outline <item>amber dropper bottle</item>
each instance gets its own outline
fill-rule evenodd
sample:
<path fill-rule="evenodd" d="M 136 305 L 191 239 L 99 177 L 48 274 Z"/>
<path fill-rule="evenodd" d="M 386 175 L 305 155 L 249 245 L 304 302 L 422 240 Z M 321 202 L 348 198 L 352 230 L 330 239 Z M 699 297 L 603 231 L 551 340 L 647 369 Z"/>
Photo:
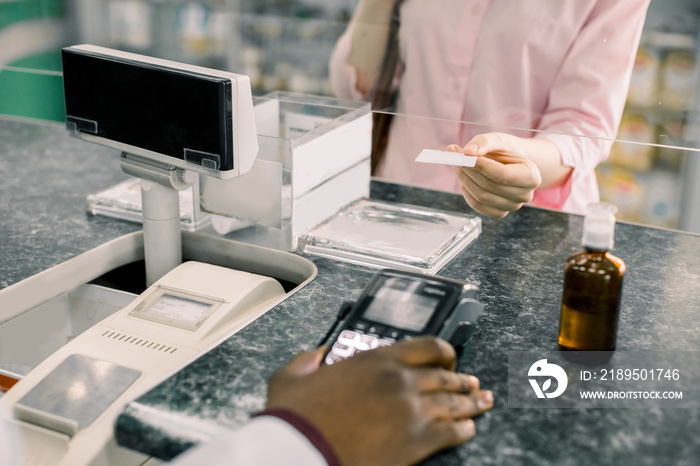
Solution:
<path fill-rule="evenodd" d="M 586 250 L 571 255 L 566 262 L 558 342 L 560 350 L 579 352 L 589 351 L 612 352 L 615 348 L 623 280 L 626 269 L 624 262 L 608 252 L 614 245 L 615 214 L 618 210 L 614 205 L 605 203 L 595 203 L 590 205 L 584 221 L 582 245 Z M 607 357 L 599 354 L 597 360 L 593 358 L 592 363 L 602 363 L 613 354 L 609 353 Z"/>

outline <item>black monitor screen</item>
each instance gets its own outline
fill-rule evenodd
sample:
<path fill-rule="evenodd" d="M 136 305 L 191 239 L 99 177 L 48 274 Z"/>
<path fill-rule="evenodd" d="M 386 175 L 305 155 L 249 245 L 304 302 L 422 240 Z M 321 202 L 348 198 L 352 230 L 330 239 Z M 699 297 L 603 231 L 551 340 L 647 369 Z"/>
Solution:
<path fill-rule="evenodd" d="M 79 131 L 165 155 L 197 163 L 197 154 L 216 154 L 220 159 L 218 170 L 233 170 L 233 152 L 231 82 L 227 78 L 195 73 L 116 57 L 65 49 L 62 53 L 67 120 Z M 185 148 L 189 155 L 185 158 Z"/>

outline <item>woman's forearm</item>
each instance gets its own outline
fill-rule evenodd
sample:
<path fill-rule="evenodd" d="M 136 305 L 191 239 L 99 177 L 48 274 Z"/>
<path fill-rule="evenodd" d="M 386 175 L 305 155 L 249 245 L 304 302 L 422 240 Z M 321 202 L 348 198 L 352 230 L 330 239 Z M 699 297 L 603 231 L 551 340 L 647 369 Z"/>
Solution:
<path fill-rule="evenodd" d="M 351 21 L 350 27 L 351 37 L 351 48 L 347 63 L 357 70 L 357 90 L 366 95 L 370 92 L 379 74 L 386 46 L 389 30 L 390 19 L 394 0 L 361 0 Z"/>

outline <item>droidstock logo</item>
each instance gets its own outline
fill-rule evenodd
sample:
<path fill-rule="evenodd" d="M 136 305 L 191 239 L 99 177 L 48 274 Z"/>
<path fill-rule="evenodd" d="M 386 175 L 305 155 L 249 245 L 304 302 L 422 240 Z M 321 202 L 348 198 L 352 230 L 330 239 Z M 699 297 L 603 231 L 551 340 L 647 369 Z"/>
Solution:
<path fill-rule="evenodd" d="M 528 379 L 538 398 L 555 398 L 561 395 L 565 390 L 568 384 L 568 379 L 564 370 L 559 366 L 555 364 L 547 363 L 547 359 L 543 359 L 534 363 L 530 368 L 528 372 L 528 377 L 535 377 L 535 379 L 531 378 Z M 557 388 L 552 392 L 547 392 L 551 387 L 553 377 L 557 382 Z M 541 387 L 536 378 L 547 378 Z"/>

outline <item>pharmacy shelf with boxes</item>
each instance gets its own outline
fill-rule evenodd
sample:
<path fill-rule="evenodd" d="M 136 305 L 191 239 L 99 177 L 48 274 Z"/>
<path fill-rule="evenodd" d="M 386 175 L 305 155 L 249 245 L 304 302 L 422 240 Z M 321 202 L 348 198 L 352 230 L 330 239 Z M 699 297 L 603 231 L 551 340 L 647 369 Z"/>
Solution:
<path fill-rule="evenodd" d="M 597 171 L 602 200 L 613 203 L 619 207 L 618 219 L 671 228 L 691 229 L 690 225 L 698 223 L 698 212 L 692 201 L 694 180 L 699 176 L 697 159 L 700 154 L 686 150 L 698 146 L 695 135 L 700 118 L 697 105 L 698 83 L 698 68 L 697 2 L 678 2 L 669 12 L 661 13 L 653 8 L 658 2 L 652 2 L 636 58 L 625 109 L 621 120 L 616 142 L 612 147 L 609 159 L 598 167 Z M 677 18 L 686 12 L 682 21 Z"/>
<path fill-rule="evenodd" d="M 620 218 L 627 220 L 674 228 L 679 227 L 682 198 L 682 172 L 685 161 L 685 152 L 676 147 L 685 146 L 686 125 L 689 119 L 694 118 L 691 96 L 695 93 L 697 67 L 695 53 L 695 41 L 690 36 L 665 34 L 652 36 L 639 48 L 624 114 L 621 120 L 617 138 L 621 141 L 633 141 L 641 144 L 617 142 L 612 146 L 610 157 L 598 170 L 602 199 L 618 205 Z"/>

